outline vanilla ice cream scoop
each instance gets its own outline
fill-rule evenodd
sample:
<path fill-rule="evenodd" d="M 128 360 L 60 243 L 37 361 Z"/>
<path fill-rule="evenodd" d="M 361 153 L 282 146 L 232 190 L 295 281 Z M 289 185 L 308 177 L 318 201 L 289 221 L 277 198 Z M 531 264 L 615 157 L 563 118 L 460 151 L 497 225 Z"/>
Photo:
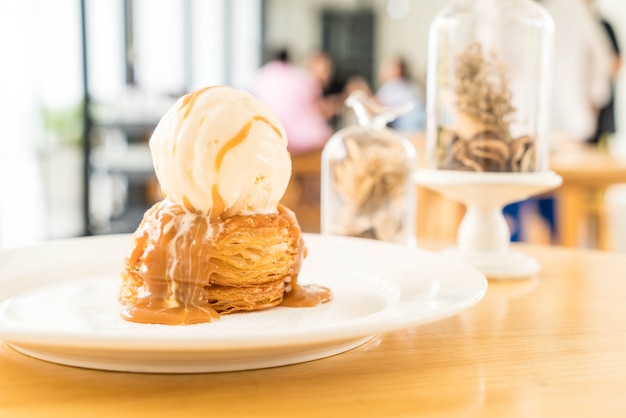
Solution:
<path fill-rule="evenodd" d="M 157 177 L 166 198 L 184 206 L 189 210 L 209 215 L 213 219 L 235 215 L 267 214 L 276 212 L 278 203 L 286 190 L 291 174 L 291 160 L 287 148 L 287 141 L 284 129 L 281 123 L 268 107 L 247 92 L 223 86 L 214 86 L 198 90 L 180 98 L 159 122 L 150 140 L 150 147 Z"/>

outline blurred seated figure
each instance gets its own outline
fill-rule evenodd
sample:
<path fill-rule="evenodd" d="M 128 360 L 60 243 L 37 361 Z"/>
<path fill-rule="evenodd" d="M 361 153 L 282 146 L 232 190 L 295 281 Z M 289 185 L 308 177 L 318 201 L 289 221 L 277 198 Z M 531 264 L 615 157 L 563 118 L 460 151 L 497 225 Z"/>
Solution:
<path fill-rule="evenodd" d="M 599 111 L 610 99 L 610 88 L 613 69 L 613 54 L 610 43 L 599 21 L 593 14 L 584 0 L 542 0 L 541 4 L 546 8 L 553 18 L 555 25 L 554 50 L 553 66 L 554 70 L 551 115 L 549 125 L 550 132 L 560 138 L 568 138 L 583 142 L 591 139 L 594 135 Z"/>
<path fill-rule="evenodd" d="M 548 127 L 551 137 L 551 148 L 553 152 L 582 145 L 594 138 L 599 111 L 609 100 L 613 58 L 609 41 L 597 19 L 593 15 L 584 0 L 539 0 L 553 18 L 555 26 L 553 68 L 553 91 L 551 97 L 552 103 Z M 558 233 L 554 217 L 555 209 L 554 199 L 550 194 L 520 203 L 515 203 L 504 208 L 504 212 L 510 223 L 513 241 L 523 240 L 523 226 L 520 219 L 521 209 L 536 205 L 535 209 L 547 224 L 549 228 L 551 241 L 555 239 Z"/>
<path fill-rule="evenodd" d="M 615 32 L 610 22 L 606 19 L 598 15 L 597 17 L 604 29 L 605 34 L 609 39 L 612 49 L 612 67 L 610 85 L 610 94 L 609 101 L 599 110 L 597 125 L 595 134 L 588 142 L 594 145 L 606 146 L 608 137 L 616 133 L 615 110 L 616 83 L 621 67 L 621 55 L 620 46 Z M 593 8 L 595 9 L 593 0 L 588 0 Z"/>
<path fill-rule="evenodd" d="M 393 129 L 404 131 L 423 131 L 425 128 L 425 98 L 420 88 L 412 82 L 406 61 L 401 58 L 391 58 L 382 62 L 379 68 L 379 77 L 381 84 L 376 93 L 377 100 L 382 106 L 389 107 L 400 106 L 410 102 L 415 105 L 409 112 L 399 117 L 390 124 Z"/>
<path fill-rule="evenodd" d="M 305 67 L 310 75 L 316 80 L 321 89 L 321 97 L 318 101 L 318 108 L 322 114 L 328 121 L 339 113 L 343 107 L 343 102 L 345 98 L 345 92 L 346 86 L 336 91 L 331 85 L 333 81 L 333 74 L 334 72 L 332 59 L 327 53 L 321 50 L 313 50 L 307 57 L 305 63 Z"/>
<path fill-rule="evenodd" d="M 332 72 L 332 64 L 329 57 L 325 53 L 315 52 L 308 57 L 306 68 L 290 64 L 288 50 L 281 50 L 274 59 L 263 66 L 259 71 L 254 82 L 252 93 L 266 103 L 278 116 L 284 125 L 288 140 L 288 149 L 294 155 L 322 148 L 333 133 L 327 119 L 336 112 L 336 107 L 333 102 L 323 97 L 323 87 L 330 79 Z"/>

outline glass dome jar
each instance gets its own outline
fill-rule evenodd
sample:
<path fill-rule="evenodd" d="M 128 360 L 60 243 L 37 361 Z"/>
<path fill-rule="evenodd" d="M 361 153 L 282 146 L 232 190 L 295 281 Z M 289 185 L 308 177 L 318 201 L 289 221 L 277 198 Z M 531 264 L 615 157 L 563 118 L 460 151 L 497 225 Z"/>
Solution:
<path fill-rule="evenodd" d="M 411 141 L 385 126 L 397 116 L 407 111 L 411 105 L 398 108 L 383 108 L 361 92 L 355 92 L 348 97 L 346 105 L 353 108 L 359 124 L 342 129 L 333 135 L 324 148 L 322 155 L 321 178 L 321 233 L 369 238 L 398 243 L 409 244 L 414 241 L 415 196 L 414 191 L 415 187 L 411 178 L 416 162 L 416 151 Z"/>
<path fill-rule="evenodd" d="M 548 140 L 546 133 L 548 119 L 551 72 L 552 39 L 555 26 L 547 11 L 534 0 L 458 0 L 438 14 L 431 25 L 429 37 L 427 96 L 427 134 L 426 157 L 428 168 L 434 169 L 479 172 L 542 172 L 548 169 Z"/>

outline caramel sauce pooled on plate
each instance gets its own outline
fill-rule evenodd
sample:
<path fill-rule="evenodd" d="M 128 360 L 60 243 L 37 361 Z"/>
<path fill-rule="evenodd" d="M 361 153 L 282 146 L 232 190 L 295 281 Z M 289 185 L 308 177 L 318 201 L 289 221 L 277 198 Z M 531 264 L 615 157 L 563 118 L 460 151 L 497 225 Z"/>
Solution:
<path fill-rule="evenodd" d="M 286 292 L 280 305 L 287 307 L 313 307 L 328 302 L 332 299 L 332 294 L 329 288 L 316 285 L 299 285 L 297 282 L 292 288 L 290 292 Z"/>

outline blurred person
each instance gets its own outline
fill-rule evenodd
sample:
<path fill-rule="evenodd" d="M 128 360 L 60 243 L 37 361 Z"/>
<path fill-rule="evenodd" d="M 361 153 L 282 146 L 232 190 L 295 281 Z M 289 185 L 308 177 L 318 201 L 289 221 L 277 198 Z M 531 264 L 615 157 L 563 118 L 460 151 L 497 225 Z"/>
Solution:
<path fill-rule="evenodd" d="M 332 80 L 333 68 L 332 60 L 328 54 L 321 50 L 313 50 L 306 58 L 305 63 L 305 67 L 309 73 L 316 81 L 322 89 L 323 92 L 329 87 Z"/>
<path fill-rule="evenodd" d="M 595 145 L 605 143 L 607 135 L 611 135 L 616 132 L 615 113 L 615 92 L 616 90 L 615 83 L 621 67 L 621 53 L 618 40 L 612 25 L 608 20 L 599 15 L 596 9 L 594 0 L 587 0 L 592 10 L 596 15 L 611 45 L 612 57 L 612 64 L 610 84 L 610 92 L 609 101 L 600 109 L 597 122 L 596 131 L 589 142 Z"/>
<path fill-rule="evenodd" d="M 322 50 L 313 50 L 306 58 L 305 66 L 311 75 L 315 78 L 322 88 L 322 100 L 319 101 L 320 109 L 327 119 L 327 121 L 333 130 L 337 130 L 340 123 L 340 114 L 344 109 L 344 102 L 346 95 L 347 83 L 343 82 L 335 77 L 333 61 L 330 55 L 326 52 Z"/>
<path fill-rule="evenodd" d="M 379 77 L 381 84 L 376 93 L 376 99 L 382 106 L 389 107 L 394 107 L 403 105 L 410 102 L 415 105 L 410 111 L 394 120 L 390 125 L 393 129 L 404 131 L 423 131 L 425 127 L 425 99 L 421 90 L 411 79 L 407 62 L 401 58 L 395 57 L 383 61 L 379 67 Z"/>
<path fill-rule="evenodd" d="M 572 139 L 579 141 L 590 141 L 595 132 L 599 110 L 610 100 L 610 82 L 613 71 L 613 55 L 609 42 L 600 25 L 583 0 L 541 0 L 540 3 L 550 12 L 555 24 L 554 51 L 554 71 L 551 115 L 549 130 L 556 137 Z"/>
<path fill-rule="evenodd" d="M 333 132 L 327 121 L 336 111 L 336 105 L 330 100 L 323 98 L 323 86 L 329 82 L 332 74 L 332 63 L 327 55 L 321 52 L 315 52 L 308 57 L 305 67 L 295 66 L 290 62 L 288 50 L 283 49 L 278 52 L 276 57 L 263 66 L 259 71 L 254 81 L 252 93 L 263 101 L 277 114 L 284 126 L 287 135 L 289 152 L 295 155 L 322 148 Z"/>
<path fill-rule="evenodd" d="M 551 138 L 551 148 L 556 151 L 564 147 L 578 146 L 591 141 L 595 133 L 600 109 L 609 101 L 612 69 L 612 54 L 609 42 L 599 23 L 583 0 L 539 0 L 553 18 L 555 26 L 553 66 L 553 84 L 551 113 L 548 127 Z M 523 207 L 534 206 L 549 228 L 551 241 L 557 237 L 554 199 L 550 194 L 522 202 L 509 205 L 503 209 L 511 230 L 511 241 L 523 240 L 523 229 L 520 216 Z"/>

